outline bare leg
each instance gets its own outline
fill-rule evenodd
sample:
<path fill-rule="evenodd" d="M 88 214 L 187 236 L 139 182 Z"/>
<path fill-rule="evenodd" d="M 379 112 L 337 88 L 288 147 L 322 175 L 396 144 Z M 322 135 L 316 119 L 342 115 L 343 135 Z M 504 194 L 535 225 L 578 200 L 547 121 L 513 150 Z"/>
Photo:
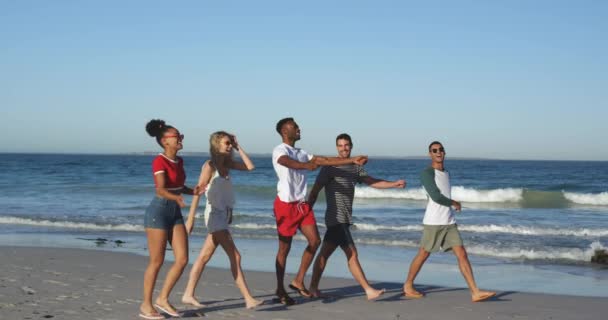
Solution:
<path fill-rule="evenodd" d="M 143 296 L 143 300 L 140 306 L 140 311 L 145 314 L 154 315 L 160 315 L 157 310 L 153 307 L 152 300 L 153 292 L 157 277 L 164 261 L 168 232 L 162 229 L 145 228 L 146 232 L 150 259 L 144 275 Z"/>
<path fill-rule="evenodd" d="M 457 258 L 460 270 L 468 285 L 471 292 L 472 300 L 475 301 L 479 301 L 484 300 L 490 297 L 495 295 L 495 292 L 487 291 L 483 291 L 478 288 L 474 279 L 472 268 L 467 255 L 465 248 L 462 246 L 453 246 L 452 249 Z"/>
<path fill-rule="evenodd" d="M 403 287 L 403 291 L 406 296 L 421 297 L 423 294 L 417 291 L 414 286 L 414 281 L 416 277 L 421 269 L 423 265 L 430 255 L 430 253 L 425 250 L 421 247 L 415 257 L 412 261 L 410 267 L 408 275 Z"/>
<path fill-rule="evenodd" d="M 380 290 L 375 289 L 371 286 L 366 278 L 359 261 L 358 257 L 358 253 L 356 248 L 354 244 L 347 246 L 341 246 L 347 258 L 349 270 L 357 282 L 362 286 L 366 293 L 368 300 L 372 300 L 376 299 L 382 295 L 385 291 L 384 289 Z"/>
<path fill-rule="evenodd" d="M 168 300 L 169 296 L 172 290 L 182 273 L 185 267 L 188 263 L 188 240 L 186 231 L 183 224 L 176 224 L 173 228 L 168 237 L 168 240 L 172 247 L 175 258 L 174 262 L 167 274 L 162 290 L 156 300 L 156 304 L 168 311 L 172 313 L 178 313 Z"/>
<path fill-rule="evenodd" d="M 278 235 L 279 241 L 279 246 L 276 258 L 275 266 L 276 270 L 277 284 L 277 288 L 276 293 L 279 298 L 286 296 L 288 296 L 284 285 L 284 280 L 286 265 L 286 261 L 290 250 L 293 237 L 287 237 Z"/>
<path fill-rule="evenodd" d="M 336 249 L 337 247 L 336 245 L 330 242 L 323 241 L 320 252 L 317 256 L 314 263 L 313 268 L 313 272 L 310 284 L 309 290 L 312 297 L 321 297 L 321 292 L 318 290 L 321 277 L 326 265 L 329 258 Z"/>
<path fill-rule="evenodd" d="M 241 265 L 241 256 L 235 245 L 232 237 L 228 230 L 221 230 L 212 234 L 216 240 L 222 247 L 226 253 L 230 261 L 232 275 L 245 300 L 247 309 L 251 309 L 262 304 L 264 300 L 256 300 L 251 294 L 246 282 Z"/>
<path fill-rule="evenodd" d="M 218 243 L 214 241 L 212 234 L 208 234 L 206 238 L 203 246 L 196 260 L 193 264 L 189 277 L 187 285 L 182 298 L 182 302 L 186 304 L 190 304 L 199 307 L 203 307 L 194 294 L 197 284 L 203 272 L 206 265 L 209 261 L 213 255 L 217 247 Z"/>
<path fill-rule="evenodd" d="M 308 241 L 308 245 L 304 251 L 302 257 L 301 263 L 297 274 L 295 278 L 291 283 L 291 285 L 299 289 L 300 294 L 304 296 L 310 297 L 310 293 L 306 289 L 304 283 L 304 278 L 306 273 L 313 261 L 314 256 L 319 247 L 321 242 L 317 226 L 316 223 L 312 225 L 308 225 L 302 226 L 299 228 Z"/>

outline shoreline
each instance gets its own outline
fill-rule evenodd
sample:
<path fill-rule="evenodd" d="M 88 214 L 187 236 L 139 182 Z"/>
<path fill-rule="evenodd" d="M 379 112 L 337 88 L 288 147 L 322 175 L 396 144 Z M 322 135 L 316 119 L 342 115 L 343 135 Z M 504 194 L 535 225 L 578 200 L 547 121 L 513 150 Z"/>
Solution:
<path fill-rule="evenodd" d="M 608 268 L 603 266 L 581 265 L 561 265 L 497 259 L 480 256 L 470 255 L 476 280 L 480 288 L 488 290 L 550 294 L 560 292 L 568 288 L 569 295 L 585 297 L 601 297 L 608 298 L 608 293 L 605 289 L 608 284 Z M 145 235 L 138 233 L 91 233 L 87 232 L 67 234 L 66 233 L 14 233 L 0 234 L 0 241 L 4 246 L 21 247 L 43 247 L 51 249 L 62 248 L 100 251 L 114 253 L 130 253 L 147 258 Z M 398 247 L 388 249 L 380 246 L 359 244 L 358 246 L 361 264 L 367 276 L 371 281 L 392 283 L 402 281 L 417 250 Z M 467 287 L 452 253 L 438 253 L 431 256 L 418 276 L 417 283 L 443 287 Z M 245 271 L 274 272 L 274 261 L 276 253 L 276 239 L 256 239 L 235 237 L 235 242 L 243 257 L 242 266 Z M 330 259 L 324 274 L 330 277 L 345 279 L 352 279 L 342 253 L 338 252 Z M 294 239 L 292 251 L 288 258 L 287 271 L 295 272 L 300 262 L 301 253 L 306 245 L 305 241 Z M 193 235 L 190 239 L 190 264 L 198 256 L 205 235 Z M 229 269 L 229 262 L 224 253 L 220 251 L 207 265 L 223 269 Z M 95 239 L 101 237 L 109 241 L 97 243 Z M 172 253 L 165 258 L 170 262 L 173 258 Z M 313 269 L 309 269 L 307 276 L 311 275 Z M 113 243 L 118 239 L 122 244 Z"/>
<path fill-rule="evenodd" d="M 505 319 L 520 318 L 543 319 L 594 319 L 603 318 L 606 298 L 559 295 L 567 292 L 558 292 L 554 294 L 540 294 L 511 291 L 500 291 L 495 299 L 481 303 L 471 303 L 468 289 L 419 284 L 418 288 L 426 292 L 428 296 L 422 299 L 407 299 L 400 296 L 402 283 L 371 281 L 374 287 L 388 289 L 384 296 L 374 302 L 366 301 L 363 289 L 351 278 L 322 277 L 321 290 L 336 297 L 331 299 L 311 300 L 291 295 L 298 301 L 297 305 L 286 307 L 272 301 L 276 281 L 274 273 L 244 270 L 246 278 L 253 295 L 265 300 L 265 304 L 255 310 L 246 310 L 241 296 L 228 270 L 211 267 L 206 268 L 198 287 L 197 294 L 207 306 L 201 310 L 194 308 L 184 308 L 180 300 L 190 268 L 188 265 L 172 293 L 171 302 L 188 317 L 197 318 L 203 313 L 212 319 L 312 319 L 334 318 L 339 319 L 437 319 L 447 317 L 454 319 Z M 0 279 L 0 319 L 39 319 L 44 318 L 73 319 L 136 319 L 141 296 L 143 272 L 147 263 L 147 257 L 131 253 L 81 249 L 0 246 L 0 252 L 5 258 Z M 161 271 L 156 288 L 157 293 L 170 263 L 166 261 Z M 294 277 L 291 272 L 286 275 L 287 283 Z"/>

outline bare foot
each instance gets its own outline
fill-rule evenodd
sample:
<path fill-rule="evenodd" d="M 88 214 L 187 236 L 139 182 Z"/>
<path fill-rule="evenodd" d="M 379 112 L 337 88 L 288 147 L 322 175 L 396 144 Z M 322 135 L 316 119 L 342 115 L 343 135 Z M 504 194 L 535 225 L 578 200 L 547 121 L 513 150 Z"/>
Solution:
<path fill-rule="evenodd" d="M 484 291 L 480 290 L 473 294 L 472 295 L 472 302 L 479 302 L 484 301 L 496 295 L 496 292 L 488 291 Z"/>
<path fill-rule="evenodd" d="M 200 303 L 199 301 L 196 297 L 192 296 L 183 296 L 181 301 L 185 304 L 189 304 L 200 308 L 207 306 L 205 305 Z"/>
<path fill-rule="evenodd" d="M 263 304 L 264 302 L 264 300 L 259 300 L 251 298 L 253 299 L 246 301 L 246 308 L 249 309 L 253 309 Z"/>
<path fill-rule="evenodd" d="M 140 305 L 140 317 L 149 318 L 159 318 L 163 316 L 152 306 L 150 305 Z"/>
<path fill-rule="evenodd" d="M 161 311 L 172 316 L 173 317 L 180 317 L 180 315 L 174 307 L 167 301 L 162 301 L 157 299 L 154 306 Z"/>
<path fill-rule="evenodd" d="M 370 301 L 374 300 L 378 298 L 383 294 L 385 293 L 385 289 L 378 290 L 373 288 L 369 288 L 371 289 L 366 290 L 367 299 Z"/>
<path fill-rule="evenodd" d="M 322 294 L 320 290 L 311 288 L 310 287 L 309 291 L 311 295 L 310 297 L 313 298 L 321 298 L 322 296 Z"/>
<path fill-rule="evenodd" d="M 414 298 L 420 298 L 424 297 L 424 294 L 418 291 L 412 286 L 404 286 L 403 289 L 403 295 L 407 297 Z"/>
<path fill-rule="evenodd" d="M 277 297 L 276 301 L 282 304 L 287 306 L 294 305 L 296 302 L 288 295 L 284 289 L 283 290 L 277 289 L 277 290 L 275 293 Z"/>

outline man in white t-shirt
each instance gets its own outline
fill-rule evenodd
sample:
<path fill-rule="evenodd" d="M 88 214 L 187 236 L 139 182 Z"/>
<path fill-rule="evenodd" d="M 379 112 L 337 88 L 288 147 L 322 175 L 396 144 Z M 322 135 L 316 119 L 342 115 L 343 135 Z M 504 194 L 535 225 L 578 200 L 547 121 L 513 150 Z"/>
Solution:
<path fill-rule="evenodd" d="M 277 226 L 279 245 L 276 261 L 277 288 L 276 293 L 279 302 L 286 305 L 291 305 L 296 302 L 287 293 L 284 286 L 284 278 L 287 256 L 290 250 L 293 237 L 299 229 L 308 241 L 308 245 L 304 251 L 299 269 L 296 278 L 290 283 L 289 287 L 305 297 L 311 297 L 310 292 L 304 287 L 304 277 L 321 242 L 313 210 L 306 201 L 307 185 L 307 171 L 312 171 L 321 166 L 327 166 L 353 164 L 364 165 L 367 161 L 367 156 L 361 156 L 346 158 L 314 156 L 301 149 L 295 147 L 295 142 L 300 140 L 300 130 L 293 118 L 283 118 L 276 124 L 276 131 L 281 135 L 282 143 L 274 148 L 272 156 L 273 166 L 278 177 L 277 192 L 273 207 Z"/>
<path fill-rule="evenodd" d="M 483 301 L 496 295 L 495 292 L 481 290 L 477 287 L 469 260 L 457 227 L 452 206 L 457 211 L 461 210 L 461 203 L 451 199 L 451 188 L 449 172 L 444 169 L 445 150 L 441 142 L 435 141 L 429 145 L 429 155 L 432 161 L 431 165 L 421 172 L 420 176 L 421 182 L 429 197 L 423 221 L 423 233 L 419 250 L 416 256 L 411 263 L 407 279 L 403 287 L 403 296 L 415 298 L 421 298 L 425 295 L 414 288 L 414 280 L 425 262 L 432 252 L 452 250 L 457 257 L 460 270 L 469 287 L 473 302 Z"/>

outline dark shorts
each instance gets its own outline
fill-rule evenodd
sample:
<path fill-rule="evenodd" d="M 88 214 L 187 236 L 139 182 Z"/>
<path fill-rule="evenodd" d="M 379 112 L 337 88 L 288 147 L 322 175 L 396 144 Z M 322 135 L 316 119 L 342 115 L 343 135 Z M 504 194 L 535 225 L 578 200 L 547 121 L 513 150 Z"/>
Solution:
<path fill-rule="evenodd" d="M 184 222 L 180 206 L 175 201 L 155 196 L 145 211 L 144 223 L 144 227 L 147 228 L 170 230 L 176 225 L 180 224 L 184 224 Z"/>
<path fill-rule="evenodd" d="M 310 225 L 316 225 L 316 221 L 313 210 L 307 202 L 282 202 L 277 195 L 274 202 L 274 215 L 276 220 L 278 235 L 289 237 L 293 237 L 301 226 Z"/>
<path fill-rule="evenodd" d="M 339 224 L 332 226 L 328 227 L 323 240 L 325 242 L 329 242 L 336 245 L 341 247 L 355 245 L 350 231 L 350 224 Z"/>

